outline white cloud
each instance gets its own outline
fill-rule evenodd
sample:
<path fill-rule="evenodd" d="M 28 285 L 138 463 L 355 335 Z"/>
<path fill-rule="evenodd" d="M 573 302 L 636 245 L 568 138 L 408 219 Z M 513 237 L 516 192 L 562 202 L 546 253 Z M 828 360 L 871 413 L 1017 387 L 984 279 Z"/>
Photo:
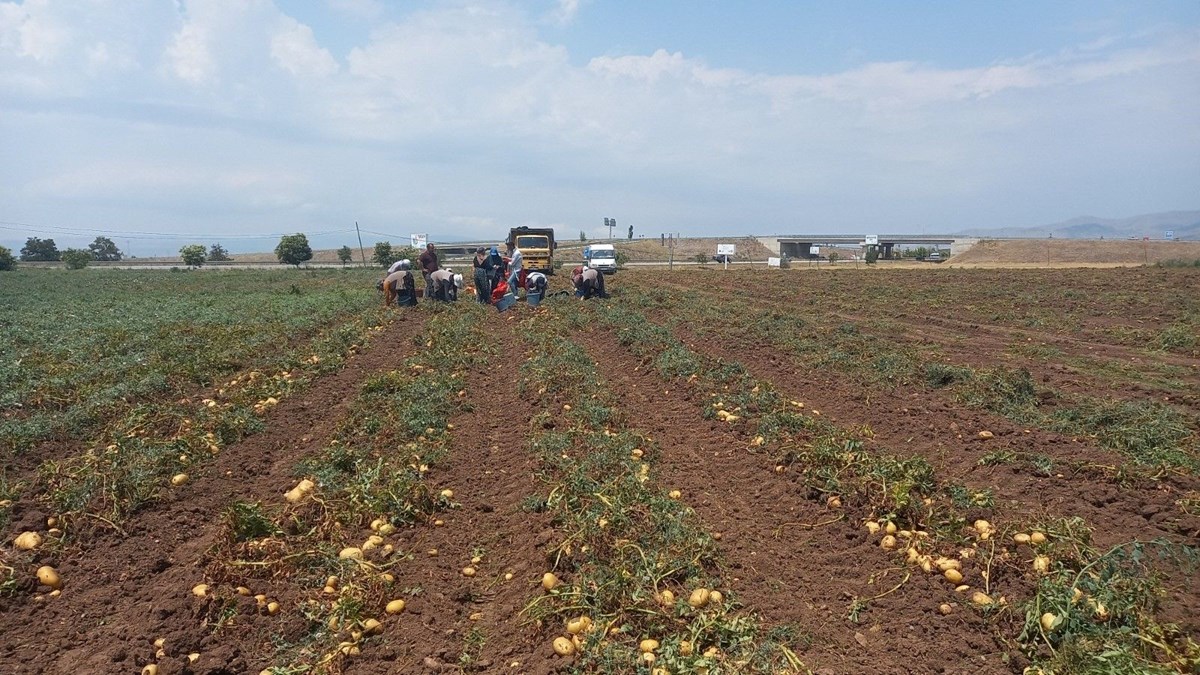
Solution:
<path fill-rule="evenodd" d="M 208 42 L 209 38 L 203 26 L 193 23 L 187 23 L 175 34 L 174 39 L 164 56 L 166 65 L 170 73 L 183 80 L 195 84 L 201 84 L 214 80 L 217 75 L 217 65 Z"/>
<path fill-rule="evenodd" d="M 72 36 L 68 28 L 57 21 L 47 10 L 50 4 L 49 0 L 29 0 L 22 4 L 8 2 L 0 3 L 0 49 L 11 50 L 19 56 L 33 59 L 40 62 L 46 62 L 54 60 L 68 43 Z"/>
<path fill-rule="evenodd" d="M 317 43 L 310 27 L 300 23 L 286 16 L 281 22 L 280 28 L 271 39 L 270 54 L 278 66 L 299 77 L 326 77 L 337 72 L 338 64 L 329 51 L 320 47 Z"/>
<path fill-rule="evenodd" d="M 22 4 L 0 2 L 0 129 L 5 139 L 28 139 L 27 156 L 40 146 L 71 145 L 81 151 L 41 157 L 39 167 L 0 169 L 0 184 L 26 186 L 27 204 L 51 208 L 55 193 L 81 204 L 97 199 L 201 202 L 203 189 L 252 207 L 306 203 L 315 217 L 362 209 L 380 220 L 405 220 L 481 235 L 506 223 L 558 223 L 574 234 L 604 205 L 622 203 L 639 229 L 651 217 L 675 223 L 767 218 L 776 213 L 826 213 L 830 220 L 963 212 L 1016 185 L 1036 192 L 1057 163 L 1116 166 L 1082 147 L 1162 156 L 1176 171 L 1196 168 L 1200 137 L 1192 112 L 1199 104 L 1200 37 L 1194 30 L 1134 37 L 1112 33 L 1103 40 L 959 69 L 906 60 L 869 63 L 837 72 L 772 74 L 719 66 L 677 49 L 587 57 L 545 39 L 545 18 L 501 0 L 446 1 L 374 26 L 368 38 L 334 56 L 318 36 L 333 35 L 337 26 L 307 26 L 269 0 L 187 0 L 174 7 L 160 0 L 99 0 L 71 3 L 30 0 Z M 329 8 L 357 16 L 381 16 L 387 8 L 371 0 L 328 0 Z M 304 163 L 346 177 L 334 186 L 286 170 Z M 93 136 L 59 137 L 91 114 L 106 121 Z M 552 3 L 554 16 L 573 21 L 588 0 Z M 1119 183 L 1097 170 L 1078 192 Z M 279 181 L 260 155 L 287 157 Z M 30 114 L 17 123 L 6 113 L 15 100 Z M 171 146 L 170 157 L 150 156 L 147 147 Z M 0 211 L 12 208 L 15 198 L 0 194 Z M 125 130 L 124 143 L 113 142 L 113 130 Z"/>

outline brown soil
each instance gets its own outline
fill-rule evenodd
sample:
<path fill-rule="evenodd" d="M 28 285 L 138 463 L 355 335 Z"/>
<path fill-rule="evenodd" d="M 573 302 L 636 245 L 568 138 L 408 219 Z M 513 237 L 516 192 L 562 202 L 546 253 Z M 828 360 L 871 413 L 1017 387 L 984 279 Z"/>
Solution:
<path fill-rule="evenodd" d="M 721 577 L 736 600 L 770 627 L 791 626 L 798 636 L 792 645 L 804 663 L 818 673 L 1020 673 L 1027 660 L 995 637 L 998 632 L 939 577 L 919 573 L 879 547 L 861 524 L 871 508 L 848 497 L 842 508 L 830 508 L 791 471 L 775 472 L 776 447 L 752 448 L 749 428 L 702 418 L 709 393 L 683 381 L 664 381 L 604 329 L 575 335 L 637 429 L 653 438 L 660 452 L 652 478 L 664 490 L 679 489 L 708 531 L 720 534 Z M 154 639 L 167 638 L 159 673 L 254 673 L 266 667 L 277 643 L 296 640 L 308 630 L 299 612 L 287 611 L 275 618 L 242 611 L 237 629 L 213 633 L 210 601 L 191 596 L 222 533 L 221 515 L 233 500 L 279 503 L 298 462 L 327 446 L 366 376 L 396 367 L 417 348 L 407 336 L 422 328 L 425 312 L 402 314 L 339 372 L 317 379 L 306 392 L 282 401 L 267 419 L 268 429 L 227 448 L 186 485 L 129 519 L 122 533 L 108 533 L 76 548 L 19 556 L 22 588 L 0 601 L 0 671 L 7 673 L 135 673 L 154 660 Z M 448 455 L 426 475 L 432 487 L 454 489 L 457 507 L 395 535 L 397 547 L 412 558 L 395 567 L 396 589 L 410 589 L 404 614 L 383 618 L 387 631 L 337 667 L 352 673 L 488 672 L 552 673 L 568 665 L 552 655 L 547 634 L 524 620 L 521 609 L 536 596 L 555 533 L 547 516 L 523 509 L 526 498 L 545 494 L 527 443 L 534 405 L 518 396 L 514 366 L 527 355 L 501 350 L 502 360 L 467 371 L 467 409 L 454 417 Z M 1006 525 L 1077 514 L 1094 526 L 1097 545 L 1157 538 L 1200 545 L 1200 518 L 1185 514 L 1175 502 L 1187 491 L 1200 490 L 1200 481 L 1188 475 L 1124 486 L 1090 465 L 1120 465 L 1123 459 L 1086 441 L 1019 426 L 994 414 L 965 408 L 941 392 L 910 385 L 882 391 L 833 372 L 814 370 L 773 348 L 731 331 L 714 341 L 694 326 L 677 326 L 674 333 L 699 353 L 742 363 L 752 374 L 843 427 L 870 424 L 875 435 L 867 450 L 928 460 L 942 480 L 994 492 L 996 505 L 968 515 Z M 970 365 L 996 364 L 1013 340 L 1040 339 L 1068 353 L 1119 363 L 1137 356 L 1157 365 L 1182 366 L 1187 354 L 1146 352 L 1103 340 L 1105 321 L 1079 334 L 1002 325 L 973 313 L 919 326 L 898 337 Z M 1162 616 L 1195 636 L 1200 630 L 1200 580 L 1179 574 L 1168 581 Z M 1000 449 L 1045 454 L 1070 471 L 1042 477 L 1023 465 L 979 466 L 980 456 Z M 862 295 L 863 290 L 808 285 L 774 299 L 780 307 L 797 307 L 808 294 L 825 293 L 809 311 L 823 311 L 824 303 L 858 321 L 833 300 L 838 292 Z M 1006 568 L 994 570 L 992 590 L 1019 602 L 1031 595 L 1032 576 Z M 254 584 L 290 609 L 312 593 L 295 579 L 264 579 Z M 32 571 L 40 564 L 56 564 L 66 581 L 62 597 L 36 599 Z M 524 344 L 517 333 L 522 308 L 490 321 L 497 345 Z M 1188 311 L 1152 302 L 1129 312 L 1148 322 Z M 718 302 L 712 274 L 686 277 L 704 302 Z M 612 285 L 664 283 L 662 277 L 619 274 Z M 29 505 L 18 518 L 39 527 L 47 514 Z M 1048 365 L 1038 371 L 1058 386 L 1068 377 Z M 1086 289 L 1103 289 L 1107 278 L 1084 275 Z M 1022 618 L 1009 610 L 998 618 L 1009 630 Z M 899 298 L 931 277 L 922 276 L 894 293 Z M 981 586 L 978 569 L 968 566 L 968 582 Z M 856 600 L 868 601 L 854 622 L 851 610 Z M 912 308 L 900 306 L 890 317 L 909 318 Z M 942 602 L 953 606 L 949 616 L 937 611 Z M 185 661 L 190 651 L 202 655 L 193 665 Z M 468 564 L 478 571 L 473 578 L 461 574 Z"/>
<path fill-rule="evenodd" d="M 939 603 L 956 601 L 954 592 L 942 581 L 921 574 L 909 577 L 904 566 L 876 545 L 857 521 L 812 499 L 789 474 L 777 475 L 768 452 L 752 452 L 744 434 L 724 423 L 702 419 L 704 394 L 683 383 L 664 383 L 606 334 L 580 337 L 609 385 L 621 394 L 624 408 L 661 447 L 655 478 L 665 490 L 678 489 L 709 530 L 722 535 L 718 545 L 726 567 L 723 573 L 737 599 L 762 617 L 768 626 L 790 625 L 799 629 L 802 661 L 819 672 L 902 673 L 919 663 L 922 672 L 970 673 L 1009 672 L 999 661 L 1003 650 L 980 628 L 976 615 L 960 606 L 948 617 L 938 613 Z M 898 584 L 900 588 L 873 601 L 856 624 L 846 617 L 853 599 L 880 596 Z M 939 636 L 937 641 L 927 640 L 932 632 Z"/>
<path fill-rule="evenodd" d="M 205 612 L 204 601 L 193 597 L 191 588 L 204 579 L 202 560 L 216 542 L 221 515 L 233 500 L 275 502 L 295 482 L 292 474 L 298 461 L 325 446 L 362 380 L 371 373 L 400 363 L 414 347 L 402 336 L 423 324 L 424 314 L 405 314 L 382 331 L 363 354 L 350 360 L 342 371 L 318 380 L 301 396 L 284 399 L 267 419 L 267 429 L 225 449 L 207 466 L 194 472 L 189 485 L 174 489 L 151 508 L 134 515 L 120 533 L 97 539 L 93 545 L 57 551 L 41 550 L 20 560 L 19 578 L 27 579 L 16 597 L 0 599 L 0 661 L 10 673 L 88 673 L 137 672 L 155 657 L 154 639 L 166 637 L 169 659 L 159 659 L 160 672 L 249 673 L 259 653 L 249 648 L 254 639 L 268 639 L 266 631 L 247 630 L 239 640 L 218 639 L 200 622 Z M 33 570 L 44 564 L 55 564 L 65 581 L 62 597 L 34 600 Z M 201 659 L 187 668 L 186 654 L 200 651 Z M 43 522 L 46 514 L 22 514 Z"/>
<path fill-rule="evenodd" d="M 1019 239 L 1015 240 L 982 240 L 966 251 L 949 259 L 947 263 L 953 265 L 1021 264 L 1047 267 L 1059 264 L 1082 264 L 1091 263 L 1133 265 L 1153 264 L 1173 260 L 1200 261 L 1200 242 L 1170 241 L 1049 239 Z"/>
<path fill-rule="evenodd" d="M 452 489 L 460 507 L 438 516 L 445 526 L 421 526 L 404 531 L 399 539 L 401 550 L 413 553 L 413 560 L 397 569 L 397 588 L 421 587 L 424 592 L 412 598 L 391 636 L 380 649 L 369 648 L 347 666 L 347 673 L 458 671 L 461 663 L 468 670 L 513 672 L 512 662 L 521 664 L 516 672 L 533 673 L 551 672 L 555 659 L 548 639 L 539 639 L 537 628 L 522 621 L 520 611 L 540 590 L 541 576 L 548 569 L 545 552 L 554 535 L 547 515 L 525 511 L 522 500 L 544 491 L 535 476 L 539 462 L 528 452 L 526 433 L 534 409 L 519 397 L 514 382 L 497 376 L 496 367 L 487 364 L 469 371 L 467 389 L 473 410 L 455 418 L 449 455 L 425 474 L 432 487 Z M 515 313 L 498 322 L 497 344 L 521 344 L 511 326 Z M 472 630 L 484 640 L 478 655 L 467 649 L 466 640 Z M 477 572 L 473 579 L 463 576 L 462 569 L 471 565 Z M 510 353 L 511 362 L 518 363 L 524 358 Z M 471 563 L 474 554 L 483 557 L 479 564 Z"/>

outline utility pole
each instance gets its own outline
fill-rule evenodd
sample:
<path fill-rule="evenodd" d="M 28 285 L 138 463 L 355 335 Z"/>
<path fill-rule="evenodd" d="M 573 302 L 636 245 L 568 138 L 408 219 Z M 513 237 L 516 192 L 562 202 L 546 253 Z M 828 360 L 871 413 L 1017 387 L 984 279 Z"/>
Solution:
<path fill-rule="evenodd" d="M 366 266 L 365 253 L 362 242 L 361 237 L 361 233 L 359 229 L 359 224 L 355 220 L 356 232 L 360 249 L 360 256 L 362 263 L 364 267 Z"/>
<path fill-rule="evenodd" d="M 609 229 L 609 236 L 608 238 L 609 242 L 613 242 L 613 229 L 617 224 L 617 220 L 614 218 L 609 218 L 605 217 L 604 220 L 604 226 Z"/>

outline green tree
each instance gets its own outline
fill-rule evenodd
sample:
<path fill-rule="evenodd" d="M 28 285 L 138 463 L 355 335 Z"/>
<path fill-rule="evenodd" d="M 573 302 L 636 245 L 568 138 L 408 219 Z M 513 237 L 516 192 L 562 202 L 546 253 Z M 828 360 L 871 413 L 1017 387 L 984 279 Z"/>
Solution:
<path fill-rule="evenodd" d="M 227 251 L 220 243 L 214 243 L 210 248 L 206 259 L 211 262 L 226 262 L 231 260 Z"/>
<path fill-rule="evenodd" d="M 12 251 L 6 247 L 0 246 L 0 271 L 5 271 L 14 269 L 16 265 L 16 259 L 13 255 Z"/>
<path fill-rule="evenodd" d="M 99 235 L 88 247 L 88 251 L 92 259 L 96 261 L 116 262 L 121 260 L 123 255 L 116 245 L 111 239 Z"/>
<path fill-rule="evenodd" d="M 291 235 L 284 235 L 275 249 L 275 253 L 280 263 L 298 266 L 302 263 L 312 259 L 313 253 L 306 236 L 302 232 Z"/>
<path fill-rule="evenodd" d="M 865 260 L 868 265 L 876 264 L 879 256 L 878 248 L 875 246 L 868 246 L 865 256 Z"/>
<path fill-rule="evenodd" d="M 633 239 L 634 229 L 632 225 L 630 225 L 628 229 L 628 239 L 631 240 Z"/>
<path fill-rule="evenodd" d="M 617 251 L 615 257 L 616 263 L 618 268 L 625 268 L 625 264 L 629 262 L 629 255 L 623 251 Z"/>
<path fill-rule="evenodd" d="M 206 262 L 206 250 L 204 246 L 200 244 L 184 245 L 179 251 L 182 261 L 191 268 L 198 268 Z"/>
<path fill-rule="evenodd" d="M 579 239 L 582 243 L 587 241 L 587 236 L 585 232 L 586 231 L 581 230 L 579 234 Z"/>
<path fill-rule="evenodd" d="M 421 253 L 421 250 L 411 246 L 400 246 L 392 250 L 393 261 L 405 259 L 410 260 L 414 265 L 418 264 L 418 259 Z"/>
<path fill-rule="evenodd" d="M 840 258 L 839 252 L 833 251 L 828 254 L 828 258 L 831 264 L 836 263 Z"/>
<path fill-rule="evenodd" d="M 708 263 L 710 259 L 708 255 L 704 253 L 698 253 L 693 256 L 694 261 L 698 263 L 703 265 Z"/>
<path fill-rule="evenodd" d="M 374 246 L 374 251 L 372 261 L 383 267 L 388 267 L 398 259 L 389 241 L 377 242 Z"/>
<path fill-rule="evenodd" d="M 84 269 L 93 259 L 93 251 L 81 249 L 69 248 L 62 252 L 61 257 L 67 269 Z"/>
<path fill-rule="evenodd" d="M 60 261 L 61 255 L 53 239 L 41 239 L 30 236 L 21 251 L 21 260 L 26 261 Z"/>
<path fill-rule="evenodd" d="M 342 246 L 337 252 L 337 258 L 342 262 L 343 267 L 352 260 L 352 252 L 349 246 Z"/>

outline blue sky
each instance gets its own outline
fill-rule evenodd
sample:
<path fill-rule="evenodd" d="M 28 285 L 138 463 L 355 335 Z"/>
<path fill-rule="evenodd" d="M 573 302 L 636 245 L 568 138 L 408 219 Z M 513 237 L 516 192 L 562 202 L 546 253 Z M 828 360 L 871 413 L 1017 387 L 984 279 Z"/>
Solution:
<path fill-rule="evenodd" d="M 366 243 L 424 231 L 436 240 L 499 238 L 514 224 L 554 226 L 567 235 L 600 234 L 605 216 L 648 236 L 807 232 L 950 231 L 969 228 L 1043 225 L 1084 214 L 1107 218 L 1200 207 L 1200 2 L 648 2 L 591 0 L 487 1 L 271 0 L 30 0 L 0 3 L 0 186 L 0 244 L 19 249 L 27 236 L 54 237 L 61 247 L 85 244 L 103 232 L 137 255 L 171 252 L 188 242 L 220 242 L 232 250 L 270 250 L 280 233 L 305 231 L 319 247 L 352 244 L 355 220 L 366 230 Z"/>

